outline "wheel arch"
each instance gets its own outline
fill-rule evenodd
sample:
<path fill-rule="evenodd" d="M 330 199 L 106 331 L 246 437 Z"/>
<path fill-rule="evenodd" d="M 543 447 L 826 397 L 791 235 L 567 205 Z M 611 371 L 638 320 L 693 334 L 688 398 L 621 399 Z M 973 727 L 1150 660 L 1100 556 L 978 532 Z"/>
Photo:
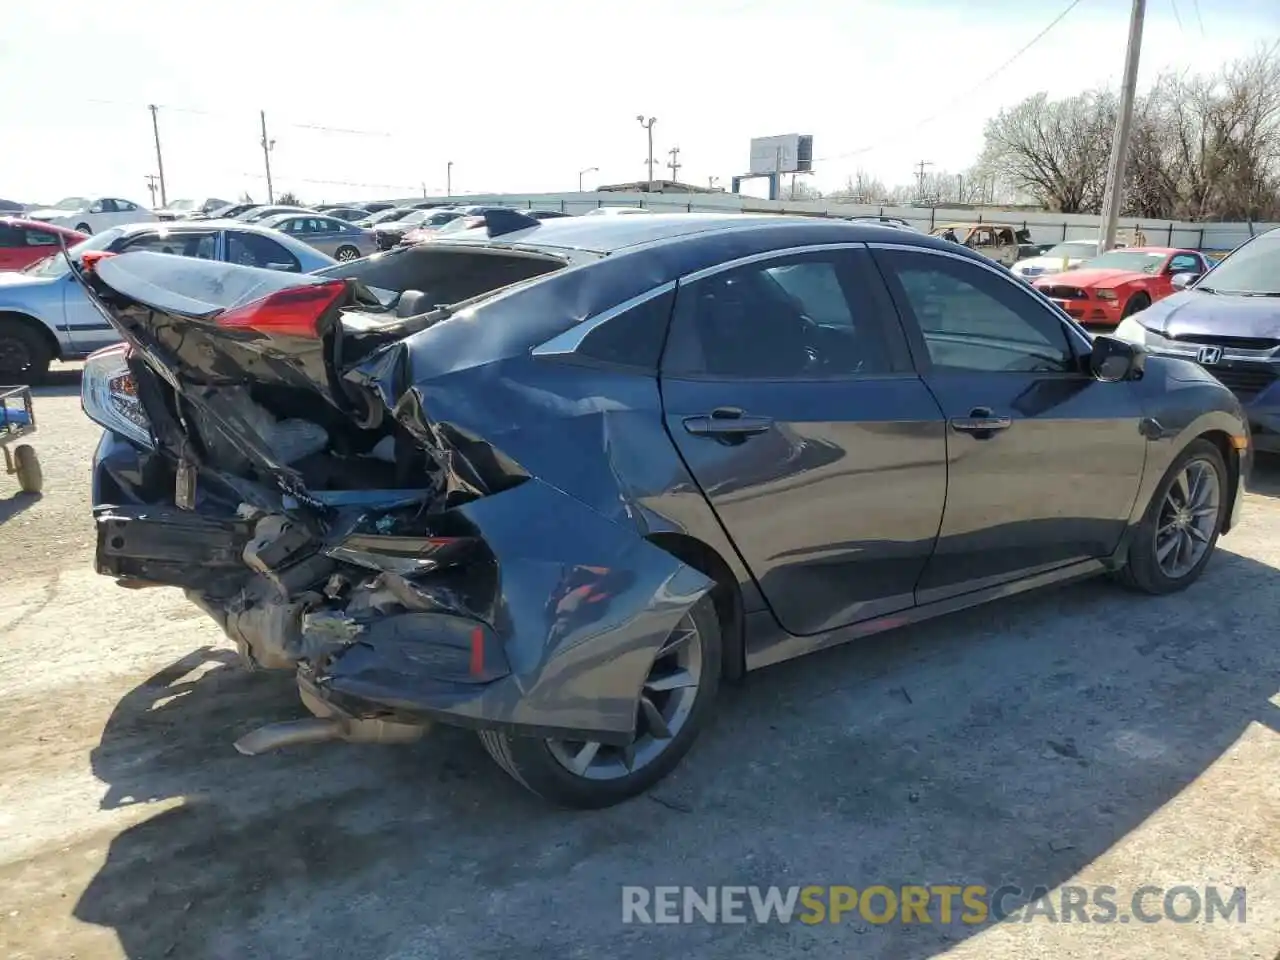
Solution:
<path fill-rule="evenodd" d="M 7 309 L 0 307 L 0 324 L 9 323 L 16 323 L 33 330 L 38 334 L 49 348 L 52 357 L 56 360 L 63 360 L 62 346 L 55 334 L 47 325 L 32 315 L 19 311 Z"/>
<path fill-rule="evenodd" d="M 1228 481 L 1226 493 L 1228 500 L 1228 507 L 1222 529 L 1223 534 L 1232 529 L 1232 518 L 1235 514 L 1236 500 L 1238 495 L 1241 466 L 1239 452 L 1233 444 L 1230 436 L 1226 431 L 1219 429 L 1210 429 L 1199 434 L 1191 440 L 1202 439 L 1213 444 L 1222 455 L 1228 471 Z"/>
<path fill-rule="evenodd" d="M 716 582 L 711 595 L 721 629 L 723 649 L 722 662 L 722 675 L 729 680 L 740 680 L 745 674 L 745 622 L 744 607 L 739 584 L 729 565 L 717 551 L 702 541 L 685 533 L 664 531 L 650 533 L 645 539 Z"/>

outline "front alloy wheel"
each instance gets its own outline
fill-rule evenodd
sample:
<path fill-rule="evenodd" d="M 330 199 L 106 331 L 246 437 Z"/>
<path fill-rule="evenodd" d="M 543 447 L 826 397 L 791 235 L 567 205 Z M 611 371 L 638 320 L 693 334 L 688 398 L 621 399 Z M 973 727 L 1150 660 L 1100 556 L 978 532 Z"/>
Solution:
<path fill-rule="evenodd" d="M 644 680 L 638 701 L 634 740 L 623 747 L 594 741 L 545 739 L 514 736 L 493 730 L 479 733 L 488 752 L 508 774 L 535 793 L 557 804 L 584 809 L 610 806 L 643 792 L 676 767 L 709 717 L 718 688 L 721 658 L 720 626 L 711 599 L 704 597 L 681 619 L 657 651 Z"/>
<path fill-rule="evenodd" d="M 1220 486 L 1214 466 L 1205 459 L 1195 459 L 1186 463 L 1170 486 L 1162 504 L 1155 533 L 1155 554 L 1161 571 L 1171 579 L 1179 579 L 1195 568 L 1208 550 L 1216 533 L 1220 508 Z"/>
<path fill-rule="evenodd" d="M 1166 594 L 1184 589 L 1199 578 L 1211 557 L 1229 509 L 1229 472 L 1221 450 L 1209 440 L 1198 439 L 1191 442 L 1170 466 L 1156 490 L 1143 518 L 1133 534 L 1124 567 L 1116 572 L 1119 579 L 1128 586 L 1152 594 Z"/>

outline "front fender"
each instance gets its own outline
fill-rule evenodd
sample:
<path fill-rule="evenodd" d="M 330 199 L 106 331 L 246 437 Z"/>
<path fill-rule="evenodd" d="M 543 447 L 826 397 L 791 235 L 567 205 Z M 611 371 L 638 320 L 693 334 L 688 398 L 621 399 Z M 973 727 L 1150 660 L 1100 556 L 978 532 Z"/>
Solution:
<path fill-rule="evenodd" d="M 1131 527 L 1140 522 L 1161 480 L 1177 456 L 1196 438 L 1210 434 L 1220 434 L 1228 438 L 1250 438 L 1247 419 L 1237 399 L 1219 381 L 1197 364 L 1175 358 L 1151 355 L 1147 357 L 1145 377 L 1142 382 L 1143 401 L 1149 423 L 1149 448 L 1142 480 L 1130 520 Z M 1232 508 L 1223 532 L 1234 527 L 1239 517 L 1244 487 L 1252 466 L 1251 444 L 1246 443 L 1243 449 L 1236 449 L 1236 489 L 1232 491 Z"/>

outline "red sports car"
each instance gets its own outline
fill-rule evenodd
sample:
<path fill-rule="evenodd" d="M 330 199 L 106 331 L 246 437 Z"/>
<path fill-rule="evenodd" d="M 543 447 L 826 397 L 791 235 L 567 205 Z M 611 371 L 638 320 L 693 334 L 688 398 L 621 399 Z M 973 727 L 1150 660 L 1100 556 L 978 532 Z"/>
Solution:
<path fill-rule="evenodd" d="M 1208 271 L 1210 264 L 1199 251 L 1157 247 L 1131 247 L 1111 251 L 1063 272 L 1038 279 L 1032 284 L 1085 326 L 1113 329 L 1124 319 L 1174 292 L 1172 280 L 1175 275 L 1186 273 L 1199 275 Z"/>
<path fill-rule="evenodd" d="M 78 231 L 37 221 L 13 217 L 0 217 L 0 271 L 19 271 L 49 256 L 59 249 L 59 236 L 63 237 L 68 248 L 88 238 Z"/>

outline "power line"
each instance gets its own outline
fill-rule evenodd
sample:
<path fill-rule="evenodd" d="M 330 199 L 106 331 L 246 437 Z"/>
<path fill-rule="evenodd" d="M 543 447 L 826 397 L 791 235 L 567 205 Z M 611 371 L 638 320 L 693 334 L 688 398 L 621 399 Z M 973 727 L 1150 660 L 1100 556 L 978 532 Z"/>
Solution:
<path fill-rule="evenodd" d="M 127 108 L 145 106 L 149 109 L 157 108 L 162 110 L 201 116 L 219 117 L 230 119 L 240 119 L 242 113 L 223 110 L 210 110 L 186 106 L 169 104 L 143 105 L 130 102 L 98 98 L 86 98 L 83 102 Z M 282 127 L 346 135 L 385 138 L 390 138 L 396 135 L 389 132 L 338 127 L 318 124 L 298 123 L 283 121 L 274 124 L 277 128 Z"/>
<path fill-rule="evenodd" d="M 1177 0 L 1170 0 L 1171 5 L 1176 22 L 1180 32 L 1185 32 L 1183 26 L 1177 4 Z"/>
<path fill-rule="evenodd" d="M 948 102 L 937 112 L 923 119 L 913 126 L 903 130 L 894 136 L 875 144 L 844 153 L 819 158 L 813 162 L 826 162 L 867 153 L 933 122 L 949 112 L 952 108 L 969 97 L 999 75 L 1042 39 L 1075 9 L 1082 0 L 1071 0 L 1063 11 L 1059 14 L 1027 43 L 993 71 L 970 88 Z"/>
<path fill-rule="evenodd" d="M 1198 0 L 1193 0 L 1193 5 L 1201 36 L 1204 37 L 1205 33 L 1204 25 L 1199 6 Z"/>

